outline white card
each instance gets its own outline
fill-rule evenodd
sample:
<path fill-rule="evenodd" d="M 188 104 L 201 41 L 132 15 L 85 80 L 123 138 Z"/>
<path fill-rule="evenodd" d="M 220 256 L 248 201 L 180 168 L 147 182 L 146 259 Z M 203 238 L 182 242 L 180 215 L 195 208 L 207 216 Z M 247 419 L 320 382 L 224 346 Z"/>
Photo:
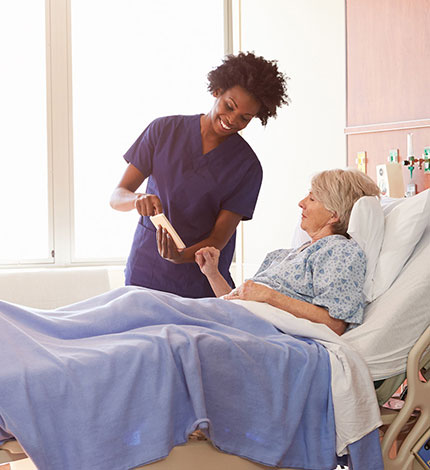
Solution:
<path fill-rule="evenodd" d="M 150 216 L 151 221 L 157 229 L 159 225 L 160 226 L 166 229 L 172 238 L 178 249 L 182 249 L 187 248 L 183 242 L 164 213 Z"/>

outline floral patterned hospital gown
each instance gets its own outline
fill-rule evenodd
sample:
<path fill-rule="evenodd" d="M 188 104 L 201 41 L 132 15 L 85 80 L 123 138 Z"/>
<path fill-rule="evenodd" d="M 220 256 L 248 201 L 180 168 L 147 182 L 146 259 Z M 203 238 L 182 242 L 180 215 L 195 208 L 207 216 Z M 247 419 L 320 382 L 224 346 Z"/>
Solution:
<path fill-rule="evenodd" d="M 331 317 L 343 320 L 350 324 L 349 328 L 362 324 L 364 307 L 363 286 L 366 268 L 366 258 L 364 253 L 356 242 L 341 235 L 332 235 L 320 239 L 303 250 L 279 249 L 268 254 L 252 280 L 266 285 L 288 296 L 326 308 Z"/>

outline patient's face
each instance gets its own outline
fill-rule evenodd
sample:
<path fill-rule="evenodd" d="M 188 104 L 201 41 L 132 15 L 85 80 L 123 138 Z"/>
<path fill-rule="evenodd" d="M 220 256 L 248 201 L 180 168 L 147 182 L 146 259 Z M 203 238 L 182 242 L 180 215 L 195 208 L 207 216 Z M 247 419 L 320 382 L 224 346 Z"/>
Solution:
<path fill-rule="evenodd" d="M 314 197 L 314 196 L 311 190 L 308 195 L 304 199 L 299 202 L 299 206 L 302 210 L 301 228 L 307 232 L 312 237 L 318 234 L 327 235 L 332 233 L 331 223 L 333 220 L 333 213 L 325 208 L 323 204 Z"/>

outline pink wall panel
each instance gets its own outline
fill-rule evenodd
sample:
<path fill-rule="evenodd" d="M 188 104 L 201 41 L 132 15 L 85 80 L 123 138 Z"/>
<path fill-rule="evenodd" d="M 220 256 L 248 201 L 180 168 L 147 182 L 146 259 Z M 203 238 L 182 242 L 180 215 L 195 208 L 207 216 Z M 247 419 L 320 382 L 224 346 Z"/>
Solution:
<path fill-rule="evenodd" d="M 368 174 L 376 179 L 376 165 L 387 161 L 390 149 L 399 148 L 401 160 L 406 157 L 407 134 L 412 131 L 415 157 L 420 158 L 425 147 L 430 145 L 430 0 L 346 0 L 347 74 L 347 126 L 345 130 L 347 136 L 348 164 L 354 166 L 357 152 L 366 150 L 368 159 Z M 414 172 L 413 180 L 417 185 L 419 191 L 430 187 L 430 176 L 417 168 Z M 406 167 L 404 173 L 405 185 L 410 180 Z"/>
<path fill-rule="evenodd" d="M 346 0 L 347 41 L 347 81 L 348 97 L 347 126 L 423 119 L 430 118 L 430 101 L 429 97 L 430 81 L 430 0 Z"/>

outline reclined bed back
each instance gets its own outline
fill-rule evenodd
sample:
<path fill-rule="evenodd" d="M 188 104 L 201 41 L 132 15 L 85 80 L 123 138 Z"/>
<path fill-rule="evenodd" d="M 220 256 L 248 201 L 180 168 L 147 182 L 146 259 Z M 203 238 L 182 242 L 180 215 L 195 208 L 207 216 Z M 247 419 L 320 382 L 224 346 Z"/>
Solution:
<path fill-rule="evenodd" d="M 430 215 L 429 223 L 415 249 L 398 277 L 387 291 L 368 305 L 365 311 L 365 321 L 362 325 L 344 334 L 344 338 L 358 349 L 366 361 L 374 381 L 394 376 L 405 371 L 408 355 L 410 350 L 430 324 L 430 306 L 428 302 L 428 294 L 430 283 Z"/>

